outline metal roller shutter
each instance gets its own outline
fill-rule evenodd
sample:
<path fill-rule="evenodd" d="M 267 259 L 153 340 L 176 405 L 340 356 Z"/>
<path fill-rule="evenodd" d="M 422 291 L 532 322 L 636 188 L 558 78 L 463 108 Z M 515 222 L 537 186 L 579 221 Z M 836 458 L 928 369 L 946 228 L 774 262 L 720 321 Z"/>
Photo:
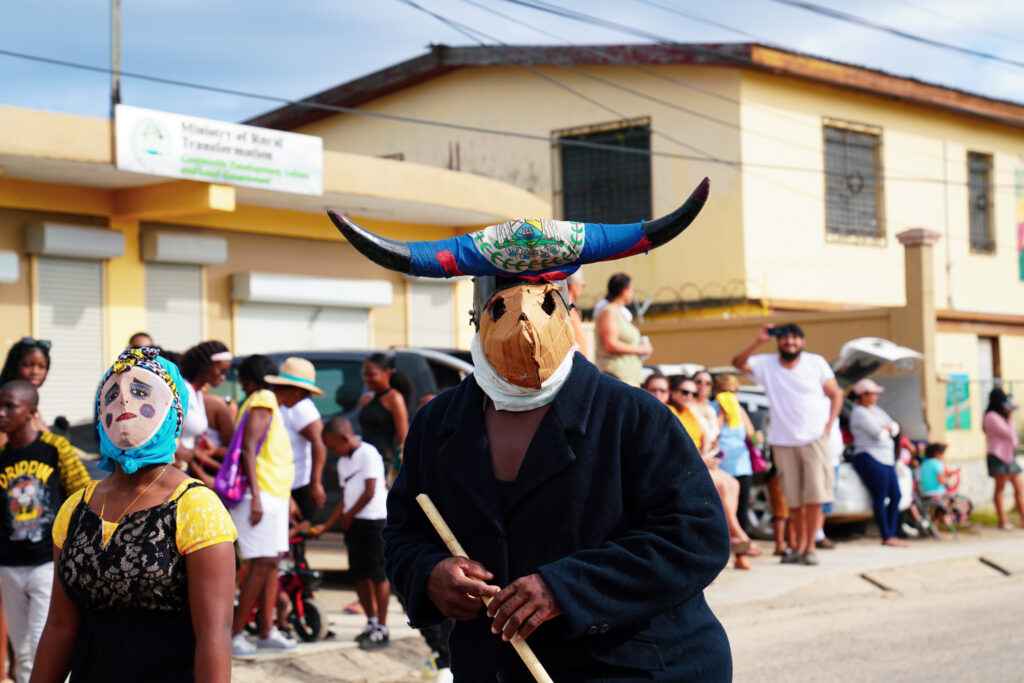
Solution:
<path fill-rule="evenodd" d="M 410 283 L 410 299 L 409 303 L 410 319 L 409 342 L 411 346 L 442 348 L 454 348 L 453 285 L 449 282 L 427 282 L 415 281 Z"/>
<path fill-rule="evenodd" d="M 160 347 L 180 352 L 202 341 L 202 301 L 201 268 L 195 265 L 148 263 L 146 267 L 146 330 Z"/>
<path fill-rule="evenodd" d="M 369 314 L 366 309 L 356 308 L 326 307 L 281 304 L 245 303 L 239 305 L 236 320 L 236 355 L 282 351 L 321 350 L 352 348 L 364 349 L 369 347 Z"/>
<path fill-rule="evenodd" d="M 39 337 L 52 340 L 51 369 L 40 391 L 40 412 L 50 425 L 57 416 L 64 415 L 73 425 L 93 420 L 93 405 L 98 384 L 106 367 L 103 356 L 102 295 L 102 261 L 39 257 L 38 262 L 38 289 Z"/>

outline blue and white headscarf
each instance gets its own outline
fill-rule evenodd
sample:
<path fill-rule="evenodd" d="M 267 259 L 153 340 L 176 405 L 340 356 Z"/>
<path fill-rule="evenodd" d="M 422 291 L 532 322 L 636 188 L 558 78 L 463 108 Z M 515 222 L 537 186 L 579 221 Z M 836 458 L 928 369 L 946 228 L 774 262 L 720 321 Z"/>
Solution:
<path fill-rule="evenodd" d="M 150 346 L 124 350 L 101 380 L 96 399 L 95 410 L 96 420 L 95 425 L 102 458 L 99 467 L 107 471 L 114 471 L 115 461 L 127 475 L 147 465 L 168 463 L 173 461 L 176 448 L 176 439 L 180 434 L 184 417 L 188 407 L 188 393 L 185 386 L 185 382 L 176 365 L 159 356 L 159 350 Z M 173 403 L 160 428 L 148 442 L 134 449 L 122 450 L 110 440 L 101 424 L 100 412 L 102 389 L 111 375 L 127 371 L 134 366 L 144 368 L 160 378 L 171 390 Z"/>

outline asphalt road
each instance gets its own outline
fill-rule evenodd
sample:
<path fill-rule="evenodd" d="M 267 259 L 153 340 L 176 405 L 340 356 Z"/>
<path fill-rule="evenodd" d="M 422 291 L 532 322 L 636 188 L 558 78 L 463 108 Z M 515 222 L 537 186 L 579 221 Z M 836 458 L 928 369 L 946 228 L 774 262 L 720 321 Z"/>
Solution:
<path fill-rule="evenodd" d="M 990 577 L 960 582 L 937 581 L 933 587 L 916 589 L 908 593 L 882 590 L 864 580 L 868 592 L 845 590 L 837 586 L 838 597 L 830 597 L 827 588 L 820 587 L 811 594 L 758 603 L 731 606 L 718 611 L 729 635 L 734 655 L 734 678 L 737 682 L 754 681 L 814 682 L 833 681 L 1024 681 L 1024 575 L 1005 577 L 994 571 Z"/>

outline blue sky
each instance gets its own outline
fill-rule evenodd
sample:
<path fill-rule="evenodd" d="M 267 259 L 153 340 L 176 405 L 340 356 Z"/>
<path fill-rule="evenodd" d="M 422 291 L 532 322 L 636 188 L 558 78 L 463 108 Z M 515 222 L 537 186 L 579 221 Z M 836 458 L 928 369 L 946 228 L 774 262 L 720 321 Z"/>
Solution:
<path fill-rule="evenodd" d="M 398 0 L 324 0 L 227 2 L 222 0 L 122 0 L 122 67 L 124 71 L 297 99 L 424 53 L 431 41 L 461 46 L 474 44 L 468 37 Z M 767 0 L 549 0 L 554 4 L 632 26 L 681 42 L 762 42 L 1024 104 L 1024 68 L 956 54 L 855 26 Z M 868 0 L 856 3 L 814 0 L 819 3 L 925 37 L 1024 62 L 1024 14 L 1016 0 Z M 109 2 L 105 0 L 35 0 L 29 3 L 1 0 L 0 49 L 102 67 L 110 66 Z M 636 37 L 559 18 L 501 0 L 416 0 L 420 5 L 511 44 L 643 42 Z M 0 55 L 0 104 L 104 117 L 109 113 L 109 76 Z M 128 78 L 121 88 L 125 104 L 237 122 L 276 107 L 275 103 Z M 548 35 L 480 8 L 480 4 L 558 37 Z M 724 25 L 727 29 L 685 18 L 671 8 Z"/>

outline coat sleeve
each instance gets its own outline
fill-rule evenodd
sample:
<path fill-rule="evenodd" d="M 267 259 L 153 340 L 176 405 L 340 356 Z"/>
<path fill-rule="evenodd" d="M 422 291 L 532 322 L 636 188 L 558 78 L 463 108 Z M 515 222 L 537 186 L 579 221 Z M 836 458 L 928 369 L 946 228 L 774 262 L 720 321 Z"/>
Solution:
<path fill-rule="evenodd" d="M 425 426 L 432 411 L 423 408 L 414 418 L 405 442 L 403 465 L 387 496 L 387 522 L 383 535 L 386 573 L 394 588 L 404 600 L 404 607 L 412 626 L 422 628 L 442 622 L 445 618 L 426 595 L 427 579 L 432 568 L 440 561 L 451 556 L 416 501 L 415 496 L 425 489 L 421 480 L 421 468 L 427 431 Z"/>
<path fill-rule="evenodd" d="M 670 411 L 655 405 L 633 416 L 633 430 L 624 430 L 619 454 L 622 470 L 625 531 L 599 547 L 581 550 L 539 568 L 541 575 L 551 587 L 563 611 L 564 623 L 569 639 L 594 633 L 642 627 L 650 618 L 700 594 L 727 564 L 730 553 L 729 534 L 720 498 L 699 453 Z"/>

